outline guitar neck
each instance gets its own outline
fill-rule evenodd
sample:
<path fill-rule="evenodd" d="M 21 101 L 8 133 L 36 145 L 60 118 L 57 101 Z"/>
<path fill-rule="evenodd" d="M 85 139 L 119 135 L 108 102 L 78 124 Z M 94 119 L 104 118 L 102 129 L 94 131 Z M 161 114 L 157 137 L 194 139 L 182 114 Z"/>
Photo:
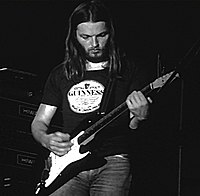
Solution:
<path fill-rule="evenodd" d="M 82 135 L 78 138 L 78 143 L 80 144 L 86 140 L 87 138 L 93 134 L 98 132 L 109 124 L 117 118 L 122 114 L 128 109 L 126 102 L 121 103 L 119 106 L 114 109 L 97 121 L 92 125 L 86 129 Z M 145 96 L 149 94 L 153 89 L 153 88 L 152 84 L 148 84 L 150 85 L 145 86 L 141 91 Z"/>

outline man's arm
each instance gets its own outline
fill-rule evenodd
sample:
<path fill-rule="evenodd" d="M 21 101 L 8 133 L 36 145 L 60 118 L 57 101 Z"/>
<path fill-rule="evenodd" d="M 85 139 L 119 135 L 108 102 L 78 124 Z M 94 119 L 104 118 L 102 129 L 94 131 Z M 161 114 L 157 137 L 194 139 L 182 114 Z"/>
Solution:
<path fill-rule="evenodd" d="M 31 125 L 31 129 L 33 136 L 35 139 L 37 141 L 44 147 L 55 153 L 56 155 L 61 156 L 67 153 L 71 148 L 72 144 L 70 141 L 70 135 L 66 133 L 66 134 L 61 132 L 57 132 L 49 134 L 47 134 L 47 131 L 50 123 L 57 109 L 57 107 L 49 105 L 44 104 L 40 104 L 40 105 L 37 112 L 35 117 Z"/>

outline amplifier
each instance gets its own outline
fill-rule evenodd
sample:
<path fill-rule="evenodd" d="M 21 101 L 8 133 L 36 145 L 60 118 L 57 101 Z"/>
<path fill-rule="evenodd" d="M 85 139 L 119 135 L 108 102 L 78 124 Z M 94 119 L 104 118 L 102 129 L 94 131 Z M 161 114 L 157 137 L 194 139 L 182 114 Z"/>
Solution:
<path fill-rule="evenodd" d="M 37 111 L 38 107 L 38 105 L 33 104 L 17 100 L 4 97 L 0 97 L 0 106 L 1 110 L 0 117 L 0 147 L 7 147 L 16 148 L 22 150 L 26 149 L 26 151 L 35 152 L 37 152 L 38 148 L 38 144 L 36 142 L 33 138 L 31 132 L 31 123 Z M 50 129 L 55 130 L 61 130 L 62 128 L 62 116 L 60 111 L 58 111 L 52 120 L 51 124 Z"/>
<path fill-rule="evenodd" d="M 38 109 L 41 98 L 41 94 L 37 85 L 38 78 L 32 74 L 7 68 L 0 68 L 0 106 L 1 110 L 0 115 L 0 195 L 4 196 L 25 195 L 32 195 L 36 182 L 40 178 L 44 163 L 42 157 L 46 155 L 47 149 L 46 151 L 33 139 L 31 131 L 31 123 Z M 62 130 L 62 116 L 61 111 L 58 110 L 51 123 L 50 129 L 55 130 Z"/>
<path fill-rule="evenodd" d="M 32 121 L 36 113 L 39 106 L 39 102 L 38 104 L 34 104 L 30 102 L 27 102 L 16 99 L 0 96 L 0 103 L 1 111 L 0 116 L 6 116 L 24 120 L 28 121 Z M 58 110 L 53 119 L 52 120 L 52 126 L 57 126 L 61 127 L 62 125 L 62 116 L 61 111 Z"/>
<path fill-rule="evenodd" d="M 35 74 L 19 70 L 14 69 L 7 67 L 0 67 L 0 96 L 22 100 L 26 101 L 30 103 L 34 102 L 37 103 L 41 100 L 42 94 L 42 90 L 41 92 L 42 86 L 41 79 Z"/>
<path fill-rule="evenodd" d="M 17 168 L 9 166 L 0 166 L 0 192 L 1 196 L 15 196 L 17 195 L 22 196 L 26 195 L 33 196 L 34 190 L 34 184 L 36 184 L 34 180 L 33 179 L 33 172 L 26 170 L 25 170 L 22 168 Z"/>
<path fill-rule="evenodd" d="M 44 166 L 44 162 L 42 159 L 41 153 L 37 152 L 30 152 L 30 150 L 27 150 L 26 146 L 24 146 L 24 150 L 20 149 L 20 150 L 15 147 L 2 147 L 1 145 L 0 150 L 0 184 L 0 191 L 1 195 L 9 196 L 20 195 L 20 196 L 27 195 L 32 195 L 33 192 L 37 182 L 41 175 L 42 170 Z M 35 146 L 31 144 L 30 142 L 30 145 Z"/>
<path fill-rule="evenodd" d="M 36 153 L 25 151 L 20 150 L 15 148 L 7 147 L 1 147 L 0 150 L 1 163 L 0 165 L 3 166 L 7 166 L 17 168 L 21 168 L 29 170 L 33 168 L 35 165 L 38 154 Z"/>
<path fill-rule="evenodd" d="M 42 159 L 46 152 L 34 139 L 31 133 L 31 123 L 36 113 L 39 105 L 16 99 L 0 96 L 0 106 L 1 110 L 0 117 L 0 192 L 2 196 L 27 195 L 32 195 L 33 190 L 32 190 L 35 186 L 36 182 L 40 178 L 44 163 Z M 62 116 L 59 110 L 54 117 L 51 124 L 50 129 L 55 130 L 62 130 Z"/>

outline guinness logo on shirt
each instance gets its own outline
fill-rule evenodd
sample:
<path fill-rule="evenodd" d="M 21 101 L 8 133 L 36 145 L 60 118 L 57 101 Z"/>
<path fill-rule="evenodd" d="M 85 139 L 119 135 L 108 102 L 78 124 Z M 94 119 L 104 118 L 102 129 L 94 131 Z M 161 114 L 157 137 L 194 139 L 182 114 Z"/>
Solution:
<path fill-rule="evenodd" d="M 99 108 L 100 104 L 103 94 L 104 90 L 104 86 L 100 83 L 96 81 L 92 80 L 85 80 L 73 86 L 72 87 L 69 91 L 67 95 L 67 99 L 68 99 L 71 110 L 77 113 L 87 113 L 92 112 Z"/>

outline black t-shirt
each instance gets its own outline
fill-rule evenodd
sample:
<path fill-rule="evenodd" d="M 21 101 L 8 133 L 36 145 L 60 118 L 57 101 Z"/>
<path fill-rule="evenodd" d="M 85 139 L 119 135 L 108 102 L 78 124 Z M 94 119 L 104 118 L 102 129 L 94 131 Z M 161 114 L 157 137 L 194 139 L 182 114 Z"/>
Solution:
<path fill-rule="evenodd" d="M 56 106 L 61 109 L 63 116 L 63 131 L 71 134 L 78 129 L 77 128 L 81 123 L 85 119 L 89 119 L 95 116 L 99 108 L 100 104 L 108 79 L 108 72 L 107 68 L 103 69 L 104 70 L 87 71 L 83 80 L 76 82 L 67 79 L 64 74 L 63 64 L 61 64 L 54 68 L 51 72 L 48 78 L 44 89 L 44 93 L 42 101 L 44 104 Z M 128 153 L 130 146 L 130 138 L 131 131 L 129 128 L 129 114 L 128 110 L 115 120 L 107 126 L 97 133 L 94 139 L 91 143 L 97 153 L 104 156 L 113 154 Z M 136 89 L 140 89 L 138 77 L 135 65 L 129 63 L 125 63 L 121 72 L 121 76 L 117 78 L 113 92 L 112 96 L 109 102 L 109 107 L 114 108 L 125 101 L 127 96 L 132 90 Z"/>

